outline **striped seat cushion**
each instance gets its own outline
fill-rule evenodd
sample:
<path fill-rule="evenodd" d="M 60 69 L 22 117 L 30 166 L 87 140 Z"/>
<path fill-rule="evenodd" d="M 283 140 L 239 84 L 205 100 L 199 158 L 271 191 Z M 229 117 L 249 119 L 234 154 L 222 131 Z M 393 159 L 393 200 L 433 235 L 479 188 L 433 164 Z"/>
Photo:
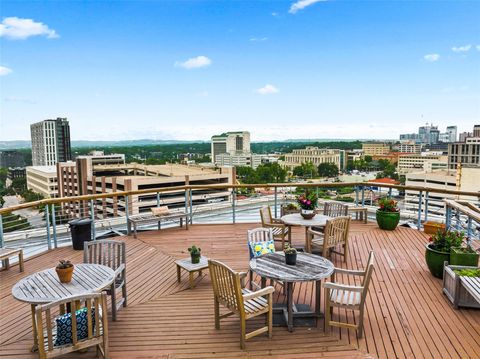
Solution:
<path fill-rule="evenodd" d="M 288 233 L 288 227 L 283 228 L 279 227 L 273 227 L 272 229 L 273 235 L 280 235 L 286 233 Z"/>

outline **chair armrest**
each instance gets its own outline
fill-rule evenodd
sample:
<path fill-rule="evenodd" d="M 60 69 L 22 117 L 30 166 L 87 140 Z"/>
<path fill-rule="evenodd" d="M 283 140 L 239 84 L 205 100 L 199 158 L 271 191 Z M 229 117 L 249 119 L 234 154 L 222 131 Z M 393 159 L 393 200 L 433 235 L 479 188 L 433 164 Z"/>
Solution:
<path fill-rule="evenodd" d="M 262 226 L 268 228 L 286 228 L 288 227 L 284 224 L 280 223 L 266 223 Z"/>
<path fill-rule="evenodd" d="M 270 286 L 268 286 L 264 288 L 257 291 L 246 294 L 243 295 L 243 299 L 246 300 L 248 300 L 266 295 L 271 294 L 274 292 L 274 287 Z"/>
<path fill-rule="evenodd" d="M 322 236 L 323 238 L 324 234 L 324 233 L 316 231 L 312 229 L 310 228 L 312 227 L 308 227 L 307 232 L 310 234 L 316 235 L 318 236 Z"/>
<path fill-rule="evenodd" d="M 364 288 L 363 286 L 353 286 L 335 283 L 329 282 L 328 282 L 323 285 L 325 289 L 333 289 L 349 291 L 354 292 L 363 292 Z"/>
<path fill-rule="evenodd" d="M 272 222 L 274 223 L 283 224 L 283 221 L 279 218 L 272 218 Z"/>
<path fill-rule="evenodd" d="M 245 278 L 247 277 L 248 273 L 246 272 L 239 272 L 238 274 L 240 278 L 241 286 L 243 289 L 245 286 Z"/>
<path fill-rule="evenodd" d="M 365 276 L 365 272 L 363 271 L 355 270 L 351 270 L 339 268 L 335 268 L 334 271 L 335 274 L 339 273 L 340 274 L 354 275 L 361 276 Z"/>

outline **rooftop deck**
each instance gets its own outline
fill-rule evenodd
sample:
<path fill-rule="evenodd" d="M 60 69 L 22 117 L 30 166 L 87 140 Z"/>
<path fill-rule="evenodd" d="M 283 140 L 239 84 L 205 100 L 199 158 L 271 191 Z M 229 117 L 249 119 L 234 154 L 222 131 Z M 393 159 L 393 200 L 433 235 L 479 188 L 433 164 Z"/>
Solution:
<path fill-rule="evenodd" d="M 441 281 L 431 276 L 424 261 L 424 247 L 427 237 L 421 232 L 406 228 L 399 228 L 393 232 L 380 231 L 375 224 L 361 224 L 354 221 L 350 236 L 350 257 L 347 264 L 342 262 L 342 258 L 334 255 L 332 260 L 336 266 L 352 269 L 364 267 L 370 249 L 376 252 L 377 263 L 366 304 L 364 339 L 358 339 L 354 331 L 334 329 L 328 337 L 322 329 L 297 327 L 292 334 L 283 327 L 275 327 L 273 337 L 259 336 L 247 341 L 247 351 L 241 351 L 239 345 L 239 321 L 234 316 L 223 320 L 221 331 L 214 330 L 213 295 L 208 274 L 197 280 L 197 287 L 190 291 L 185 273 L 183 283 L 177 283 L 174 260 L 187 256 L 186 248 L 193 244 L 200 246 L 204 255 L 223 261 L 237 270 L 247 270 L 246 230 L 258 224 L 216 225 L 193 225 L 189 231 L 175 228 L 139 233 L 139 239 L 120 237 L 127 242 L 127 267 L 129 306 L 118 313 L 118 322 L 110 322 L 109 333 L 112 358 L 216 358 L 273 356 L 281 358 L 372 358 L 480 358 L 480 310 L 454 309 L 441 292 Z M 29 305 L 16 301 L 11 295 L 11 288 L 19 280 L 29 274 L 55 265 L 59 258 L 69 258 L 75 263 L 82 262 L 82 253 L 68 248 L 59 248 L 25 261 L 26 273 L 19 273 L 16 267 L 0 273 L 0 344 L 2 357 L 22 358 L 37 357 L 29 352 L 32 341 Z M 312 284 L 295 285 L 294 299 L 299 303 L 313 303 Z M 304 233 L 300 228 L 293 231 L 293 244 L 303 244 Z M 93 358 L 95 353 L 92 348 L 88 353 L 74 354 L 66 357 Z M 275 293 L 275 300 L 282 303 L 285 299 L 278 288 Z M 353 321 L 352 312 L 340 314 Z M 251 327 L 260 323 L 253 321 Z"/>

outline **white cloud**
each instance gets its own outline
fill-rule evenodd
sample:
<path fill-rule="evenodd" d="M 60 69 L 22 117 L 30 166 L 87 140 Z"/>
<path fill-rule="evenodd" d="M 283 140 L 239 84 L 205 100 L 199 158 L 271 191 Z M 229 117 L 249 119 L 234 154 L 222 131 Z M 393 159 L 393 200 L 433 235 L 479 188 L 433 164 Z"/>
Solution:
<path fill-rule="evenodd" d="M 276 12 L 272 12 L 271 15 L 274 17 L 276 17 L 280 15 Z"/>
<path fill-rule="evenodd" d="M 318 2 L 324 1 L 328 1 L 326 0 L 299 0 L 291 5 L 289 12 L 289 13 L 294 14 L 299 10 L 301 10 L 305 8 Z"/>
<path fill-rule="evenodd" d="M 212 62 L 208 57 L 204 56 L 196 56 L 198 57 L 191 58 L 183 62 L 176 62 L 175 65 L 177 67 L 182 67 L 186 69 L 192 69 L 210 66 Z"/>
<path fill-rule="evenodd" d="M 259 38 L 253 37 L 254 38 L 250 38 L 249 41 L 252 42 L 263 42 L 268 40 L 268 37 L 263 37 Z"/>
<path fill-rule="evenodd" d="M 57 33 L 46 25 L 40 22 L 35 22 L 34 20 L 15 17 L 8 17 L 3 19 L 2 23 L 0 25 L 0 37 L 3 37 L 14 40 L 22 40 L 32 36 L 45 36 L 50 39 L 59 37 Z"/>
<path fill-rule="evenodd" d="M 428 54 L 424 56 L 424 60 L 430 62 L 435 62 L 439 60 L 440 56 L 439 54 Z"/>
<path fill-rule="evenodd" d="M 263 95 L 274 94 L 279 92 L 279 89 L 274 86 L 270 84 L 267 84 L 263 87 L 255 90 L 256 93 Z"/>
<path fill-rule="evenodd" d="M 4 76 L 9 74 L 14 71 L 9 68 L 4 66 L 0 66 L 0 76 Z"/>
<path fill-rule="evenodd" d="M 480 45 L 476 45 L 476 48 L 479 52 L 480 50 Z"/>
<path fill-rule="evenodd" d="M 469 44 L 467 45 L 455 47 L 452 47 L 452 51 L 456 52 L 457 53 L 464 52 L 468 52 L 472 47 L 473 46 Z"/>

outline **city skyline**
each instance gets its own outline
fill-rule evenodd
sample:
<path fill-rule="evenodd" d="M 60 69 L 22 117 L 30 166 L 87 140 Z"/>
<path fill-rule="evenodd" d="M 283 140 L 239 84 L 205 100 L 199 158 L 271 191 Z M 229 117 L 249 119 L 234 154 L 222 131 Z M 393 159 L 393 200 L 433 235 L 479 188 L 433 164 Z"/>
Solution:
<path fill-rule="evenodd" d="M 443 129 L 450 125 L 458 125 L 458 132 L 469 131 L 480 119 L 480 28 L 477 20 L 480 13 L 480 4 L 472 2 L 388 2 L 283 1 L 275 2 L 118 2 L 74 3 L 5 1 L 2 5 L 0 36 L 3 51 L 0 62 L 1 99 L 0 140 L 28 140 L 30 124 L 49 118 L 66 117 L 70 120 L 72 140 L 209 140 L 214 133 L 247 129 L 252 133 L 252 141 L 264 141 L 294 139 L 398 139 L 399 134 L 413 132 L 426 123 L 433 123 Z"/>

